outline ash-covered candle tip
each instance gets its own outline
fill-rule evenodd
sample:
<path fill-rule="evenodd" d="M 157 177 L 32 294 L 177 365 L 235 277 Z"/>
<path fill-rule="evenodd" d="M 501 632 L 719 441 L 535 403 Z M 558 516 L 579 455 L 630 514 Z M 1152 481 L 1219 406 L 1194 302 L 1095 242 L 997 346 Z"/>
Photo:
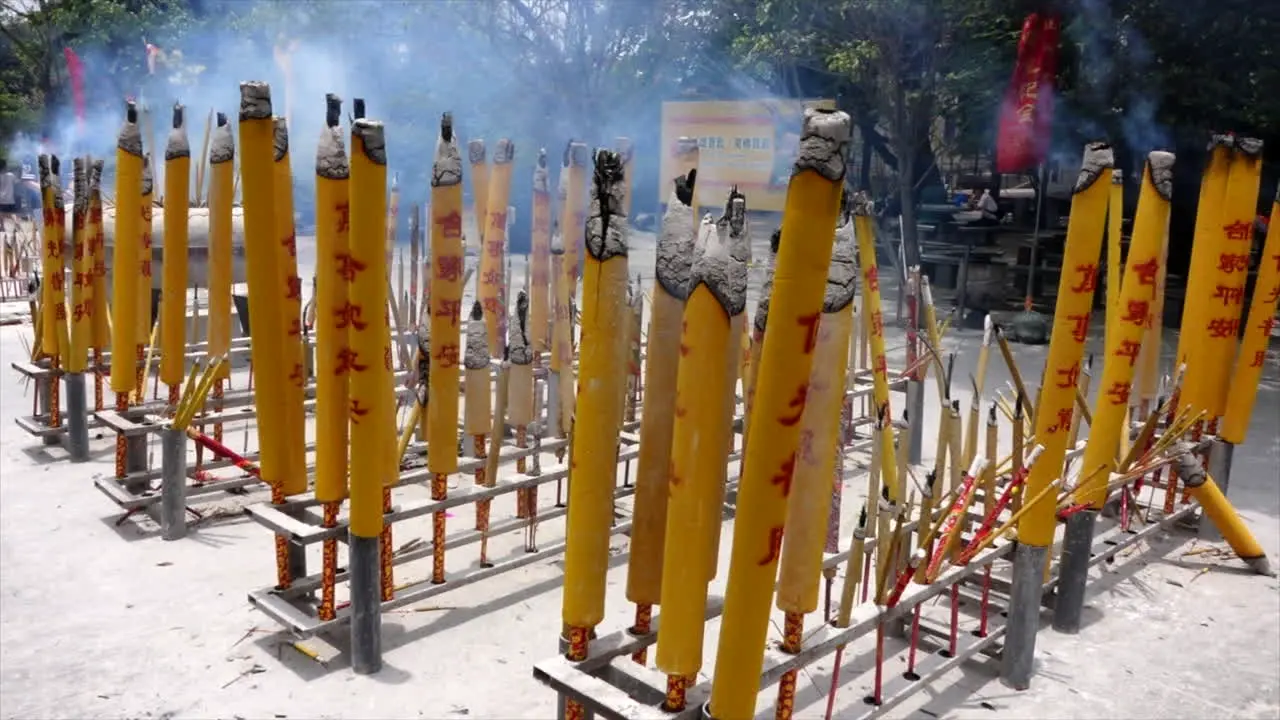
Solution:
<path fill-rule="evenodd" d="M 1114 156 L 1112 148 L 1108 143 L 1100 141 L 1087 143 L 1084 151 L 1079 172 L 1072 193 L 1077 194 L 1086 190 L 1096 182 L 1103 172 L 1114 168 Z"/>
<path fill-rule="evenodd" d="M 353 138 L 359 138 L 361 150 L 369 161 L 377 165 L 386 165 L 386 154 L 384 128 L 381 122 L 359 118 L 352 127 Z"/>
<path fill-rule="evenodd" d="M 1173 184 L 1173 176 L 1176 159 L 1175 154 L 1165 151 L 1152 151 L 1148 156 L 1148 169 L 1153 187 L 1161 197 L 1167 201 L 1172 200 Z"/>
<path fill-rule="evenodd" d="M 241 121 L 250 120 L 263 120 L 271 118 L 272 110 L 270 88 L 269 84 L 259 81 L 248 81 L 240 83 L 240 102 L 239 115 Z"/>
<path fill-rule="evenodd" d="M 217 127 L 223 127 L 227 125 L 228 121 L 226 114 L 222 112 L 217 112 L 216 114 L 215 123 Z"/>

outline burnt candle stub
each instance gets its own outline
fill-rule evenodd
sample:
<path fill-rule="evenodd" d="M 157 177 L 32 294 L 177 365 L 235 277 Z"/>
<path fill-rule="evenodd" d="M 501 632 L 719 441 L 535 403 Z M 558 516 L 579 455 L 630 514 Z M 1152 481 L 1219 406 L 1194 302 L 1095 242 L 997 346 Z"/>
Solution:
<path fill-rule="evenodd" d="M 533 355 L 528 341 L 527 322 L 529 302 L 527 294 L 523 290 L 518 293 L 516 301 L 516 309 L 512 316 L 508 332 L 508 341 L 507 346 L 508 358 L 513 365 L 527 365 L 533 362 Z"/>
<path fill-rule="evenodd" d="M 470 164 L 479 164 L 486 162 L 486 148 L 483 140 L 476 139 L 468 142 L 467 146 Z"/>
<path fill-rule="evenodd" d="M 214 129 L 210 141 L 209 159 L 211 164 L 218 164 L 232 161 L 234 157 L 234 137 L 230 127 L 225 122 Z"/>
<path fill-rule="evenodd" d="M 437 142 L 433 161 L 431 187 L 438 187 L 452 186 L 461 183 L 462 177 L 462 164 L 458 147 L 453 138 L 452 127 L 452 119 L 450 113 L 445 113 L 442 118 L 440 135 Z"/>
<path fill-rule="evenodd" d="M 274 161 L 278 162 L 282 160 L 289 151 L 289 141 L 287 124 L 285 118 L 277 116 L 272 118 L 273 122 L 273 139 Z"/>
<path fill-rule="evenodd" d="M 100 159 L 93 160 L 88 180 L 89 190 L 92 193 L 100 191 L 101 178 L 104 170 L 104 160 Z"/>
<path fill-rule="evenodd" d="M 487 368 L 490 360 L 486 328 L 483 317 L 483 308 L 479 302 L 475 302 L 472 307 L 466 331 L 466 343 L 464 359 L 464 368 L 471 370 L 478 370 Z"/>
<path fill-rule="evenodd" d="M 340 180 L 348 179 L 350 172 L 349 162 L 345 149 L 343 133 L 340 127 L 330 126 L 322 128 L 317 148 L 316 163 L 316 175 L 327 179 Z"/>
<path fill-rule="evenodd" d="M 512 141 L 506 138 L 500 138 L 495 146 L 492 160 L 495 165 L 510 164 L 514 158 L 514 145 Z"/>
<path fill-rule="evenodd" d="M 857 280 L 858 270 L 856 260 L 856 238 L 852 219 L 847 220 L 836 228 L 835 237 L 826 284 L 823 303 L 823 313 L 837 313 L 850 305 L 857 293 Z"/>
<path fill-rule="evenodd" d="M 844 178 L 846 170 L 845 159 L 849 143 L 851 124 L 849 116 L 844 112 L 810 108 L 805 109 L 795 168 L 796 172 L 811 170 L 831 181 L 839 181 Z"/>
<path fill-rule="evenodd" d="M 672 190 L 662 222 L 656 248 L 655 274 L 657 280 L 668 294 L 677 299 L 686 300 L 690 289 L 689 281 L 694 241 L 694 221 L 691 203 L 691 182 L 685 199 L 680 198 L 680 187 L 683 176 L 676 181 L 676 188 Z"/>
<path fill-rule="evenodd" d="M 187 132 L 184 125 L 184 109 L 182 105 L 176 103 L 173 109 L 173 126 L 168 137 L 165 152 L 166 161 L 190 156 L 190 146 Z"/>
<path fill-rule="evenodd" d="M 1073 194 L 1077 194 L 1091 187 L 1098 179 L 1105 170 L 1111 170 L 1114 166 L 1114 156 L 1111 146 L 1105 142 L 1095 141 L 1086 145 L 1077 179 L 1073 189 Z"/>
<path fill-rule="evenodd" d="M 1172 200 L 1173 184 L 1173 174 L 1176 158 L 1174 154 L 1166 151 L 1152 151 L 1148 156 L 1148 166 L 1153 187 L 1166 202 Z M 1117 175 L 1120 171 L 1115 171 Z"/>
<path fill-rule="evenodd" d="M 240 89 L 240 102 L 239 115 L 241 121 L 267 119 L 271 118 L 272 110 L 269 84 L 259 81 L 241 82 Z"/>
<path fill-rule="evenodd" d="M 533 193 L 549 193 L 549 175 L 547 165 L 547 153 L 545 149 L 539 149 L 533 177 Z"/>
<path fill-rule="evenodd" d="M 586 230 L 585 246 L 588 253 L 597 260 L 602 262 L 614 257 L 627 256 L 627 228 L 626 217 L 622 214 L 623 198 L 625 193 L 623 168 L 619 154 L 610 150 L 599 150 L 596 154 Z"/>
<path fill-rule="evenodd" d="M 76 215 L 81 215 L 86 211 L 88 202 L 88 188 L 86 168 L 83 158 L 77 157 L 73 159 L 73 175 L 74 211 Z"/>
<path fill-rule="evenodd" d="M 141 192 L 143 196 L 150 196 L 153 192 L 153 175 L 151 167 L 151 157 L 150 153 L 143 154 L 142 181 Z"/>
<path fill-rule="evenodd" d="M 366 158 L 375 165 L 386 165 L 386 158 L 384 128 L 381 122 L 364 119 L 360 119 L 355 122 L 352 128 L 353 137 L 359 137 L 362 141 L 361 145 Z"/>

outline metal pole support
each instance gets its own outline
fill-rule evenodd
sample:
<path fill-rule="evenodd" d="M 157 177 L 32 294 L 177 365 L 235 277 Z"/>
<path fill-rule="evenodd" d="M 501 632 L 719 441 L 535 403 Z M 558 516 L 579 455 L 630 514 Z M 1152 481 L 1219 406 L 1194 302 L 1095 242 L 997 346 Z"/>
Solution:
<path fill-rule="evenodd" d="M 1214 438 L 1210 447 L 1208 461 L 1208 468 L 1209 474 L 1214 480 L 1225 497 L 1228 493 L 1228 489 L 1234 451 L 1234 445 L 1218 438 Z M 1201 516 L 1198 525 L 1198 535 L 1200 539 L 1210 542 L 1218 542 L 1223 539 L 1214 523 L 1205 521 Z"/>
<path fill-rule="evenodd" d="M 1082 610 L 1084 606 L 1093 541 L 1098 511 L 1089 509 L 1073 514 L 1067 519 L 1062 550 L 1060 558 L 1059 573 L 1054 602 L 1053 627 L 1055 631 L 1066 634 L 1076 634 L 1080 630 Z"/>
<path fill-rule="evenodd" d="M 919 465 L 922 460 L 922 447 L 923 433 L 918 430 L 923 427 L 924 409 L 924 388 L 922 382 L 913 379 L 907 381 L 906 392 L 906 404 L 911 425 L 911 430 L 909 434 L 908 457 L 908 462 L 913 465 Z"/>
<path fill-rule="evenodd" d="M 561 426 L 560 419 L 561 406 L 560 399 L 560 374 L 556 372 L 549 372 L 547 386 L 547 422 L 544 428 L 544 433 L 550 437 L 557 437 Z"/>
<path fill-rule="evenodd" d="M 381 584 L 379 542 L 379 537 L 365 538 L 350 533 L 349 542 L 349 581 L 351 620 L 352 669 L 356 674 L 369 675 L 379 672 L 382 667 L 381 632 Z"/>
<path fill-rule="evenodd" d="M 39 405 L 41 414 L 48 419 L 52 413 L 52 395 L 53 383 L 58 381 L 57 377 L 52 373 L 39 377 L 36 381 L 36 391 L 39 397 Z M 60 438 L 56 435 L 47 435 L 42 438 L 43 445 L 50 446 L 60 444 Z"/>
<path fill-rule="evenodd" d="M 67 417 L 68 429 L 66 446 L 72 462 L 78 463 L 87 461 L 89 449 L 88 428 L 88 418 L 85 377 L 83 373 L 68 373 L 66 377 L 67 403 Z"/>
<path fill-rule="evenodd" d="M 148 433 L 142 433 L 126 436 L 126 448 L 125 467 L 126 475 L 145 472 L 148 464 Z"/>
<path fill-rule="evenodd" d="M 1038 631 L 1045 562 L 1048 554 L 1048 548 L 1019 543 L 1015 554 L 1009 610 L 1002 656 L 1001 678 L 1004 684 L 1015 690 L 1025 690 L 1029 688 L 1033 671 L 1036 637 Z"/>
<path fill-rule="evenodd" d="M 168 427 L 161 430 L 161 454 L 162 458 L 161 481 L 160 521 L 163 540 L 170 541 L 184 538 L 187 532 L 185 517 L 186 508 L 185 499 L 187 464 L 186 443 L 187 437 L 184 431 Z"/>

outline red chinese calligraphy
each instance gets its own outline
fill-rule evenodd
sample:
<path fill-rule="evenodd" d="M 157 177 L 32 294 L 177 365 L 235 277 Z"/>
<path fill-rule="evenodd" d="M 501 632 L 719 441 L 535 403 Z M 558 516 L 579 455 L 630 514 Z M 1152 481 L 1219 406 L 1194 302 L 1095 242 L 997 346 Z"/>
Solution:
<path fill-rule="evenodd" d="M 55 270 L 50 278 L 50 284 L 53 290 L 57 292 L 63 292 L 65 289 L 65 276 L 63 272 Z"/>
<path fill-rule="evenodd" d="M 491 211 L 489 214 L 489 228 L 500 230 L 505 230 L 507 214 L 505 209 L 501 211 Z"/>
<path fill-rule="evenodd" d="M 1224 237 L 1228 240 L 1237 241 L 1243 241 L 1251 239 L 1252 233 L 1252 223 L 1242 220 L 1237 220 L 1236 222 L 1224 225 L 1223 228 Z"/>
<path fill-rule="evenodd" d="M 1078 283 L 1071 287 L 1072 292 L 1077 293 L 1091 293 L 1095 291 L 1097 286 L 1097 263 L 1078 264 L 1073 271 L 1077 274 Z"/>
<path fill-rule="evenodd" d="M 353 349 L 349 347 L 343 347 L 337 355 L 338 365 L 334 372 L 335 375 L 351 372 L 362 372 L 367 369 L 367 365 L 360 364 L 358 353 Z"/>
<path fill-rule="evenodd" d="M 453 255 L 440 256 L 436 269 L 435 277 L 444 282 L 455 282 L 462 277 L 464 270 L 463 256 Z"/>
<path fill-rule="evenodd" d="M 362 320 L 362 307 L 347 301 L 344 305 L 334 311 L 334 315 L 337 329 L 341 329 L 352 328 L 358 331 L 364 330 L 368 324 Z"/>
<path fill-rule="evenodd" d="M 301 333 L 301 322 L 300 318 L 295 317 L 289 319 L 287 331 L 287 334 L 292 337 L 299 336 Z"/>
<path fill-rule="evenodd" d="M 434 313 L 436 317 L 452 318 L 456 320 L 459 316 L 461 308 L 461 301 L 441 298 L 436 301 L 436 307 Z"/>
<path fill-rule="evenodd" d="M 880 311 L 876 311 L 870 315 L 871 329 L 872 336 L 883 336 L 884 330 L 883 313 Z"/>
<path fill-rule="evenodd" d="M 282 245 L 286 250 L 290 257 L 296 257 L 296 236 L 293 232 L 288 237 L 282 240 Z"/>
<path fill-rule="evenodd" d="M 367 269 L 366 264 L 359 261 L 348 253 L 339 253 L 335 258 L 337 265 L 339 275 L 347 282 L 353 282 L 358 274 Z"/>
<path fill-rule="evenodd" d="M 1140 285 L 1153 286 L 1156 284 L 1156 278 L 1159 268 L 1159 263 L 1156 258 L 1152 258 L 1145 262 L 1132 264 L 1130 266 L 1136 276 L 1137 281 Z"/>
<path fill-rule="evenodd" d="M 1244 287 L 1234 287 L 1218 284 L 1215 288 L 1215 292 L 1211 297 L 1215 299 L 1221 299 L 1224 307 L 1238 306 L 1243 303 L 1244 291 Z"/>
<path fill-rule="evenodd" d="M 815 350 L 820 322 L 820 313 L 807 314 L 797 318 L 797 323 L 805 329 L 805 339 L 803 349 L 803 354 L 808 355 Z"/>
<path fill-rule="evenodd" d="M 491 257 L 501 257 L 504 247 L 504 243 L 496 240 L 490 240 L 485 242 L 485 249 L 487 254 Z"/>
<path fill-rule="evenodd" d="M 1276 285 L 1278 286 L 1273 287 L 1270 293 L 1266 296 L 1265 303 L 1275 303 L 1280 300 L 1280 285 Z"/>
<path fill-rule="evenodd" d="M 1211 338 L 1234 338 L 1238 335 L 1240 323 L 1239 319 L 1223 318 L 1212 318 L 1207 324 L 1206 328 Z"/>
<path fill-rule="evenodd" d="M 1280 273 L 1280 254 L 1278 254 L 1271 256 L 1271 260 L 1275 262 L 1276 271 Z"/>
<path fill-rule="evenodd" d="M 869 265 L 864 271 L 864 280 L 869 291 L 878 292 L 880 288 L 878 278 L 878 266 L 874 265 Z"/>
<path fill-rule="evenodd" d="M 791 427 L 796 425 L 801 419 L 807 399 L 808 386 L 807 382 L 802 384 L 797 388 L 795 396 L 789 401 L 788 406 L 794 413 L 791 415 L 783 415 L 778 417 L 778 422 L 786 427 Z"/>
<path fill-rule="evenodd" d="M 295 363 L 291 372 L 287 379 L 297 387 L 303 387 L 305 383 L 305 379 L 303 371 L 303 365 L 300 363 Z"/>
<path fill-rule="evenodd" d="M 769 534 L 769 550 L 767 555 L 757 563 L 760 566 L 766 566 L 777 562 L 780 557 L 780 552 L 785 528 L 781 526 L 777 526 L 770 529 Z"/>
<path fill-rule="evenodd" d="M 1150 302 L 1143 300 L 1129 300 L 1126 305 L 1126 309 L 1121 321 L 1136 325 L 1145 326 L 1148 320 L 1150 313 Z"/>
<path fill-rule="evenodd" d="M 433 352 L 433 358 L 438 367 L 445 368 L 457 367 L 459 359 L 459 348 L 457 344 L 443 344 Z"/>
<path fill-rule="evenodd" d="M 1265 360 L 1265 351 L 1259 350 L 1260 351 L 1255 351 L 1254 356 L 1250 364 L 1250 367 L 1262 367 Z"/>
<path fill-rule="evenodd" d="M 392 353 L 390 345 L 384 345 L 384 366 L 386 370 L 391 371 L 393 367 Z"/>
<path fill-rule="evenodd" d="M 1079 377 L 1081 371 L 1079 361 L 1064 369 L 1057 369 L 1055 372 L 1059 379 L 1056 382 L 1056 386 L 1063 389 L 1076 387 L 1078 383 Z"/>
<path fill-rule="evenodd" d="M 55 312 L 55 316 L 56 320 L 61 322 L 65 322 L 67 318 L 66 309 L 65 305 L 60 302 L 56 305 Z"/>
<path fill-rule="evenodd" d="M 1249 254 L 1220 253 L 1219 260 L 1217 269 L 1221 272 L 1230 274 L 1238 272 L 1247 272 L 1249 263 Z"/>
<path fill-rule="evenodd" d="M 485 284 L 494 285 L 498 285 L 502 283 L 502 274 L 499 270 L 491 269 L 482 273 L 482 282 Z"/>
<path fill-rule="evenodd" d="M 1264 319 L 1259 323 L 1258 328 L 1264 337 L 1269 337 L 1271 334 L 1277 322 L 1274 316 Z"/>
<path fill-rule="evenodd" d="M 341 233 L 349 231 L 350 212 L 349 203 L 345 202 L 340 202 L 334 207 L 338 217 L 337 228 L 337 232 Z"/>
<path fill-rule="evenodd" d="M 1077 342 L 1085 342 L 1087 336 L 1090 319 L 1089 314 L 1072 314 L 1067 316 L 1068 321 L 1073 322 L 1071 333 L 1073 339 Z"/>
<path fill-rule="evenodd" d="M 1114 353 L 1114 357 L 1128 359 L 1130 367 L 1134 365 L 1138 356 L 1142 343 L 1128 339 L 1121 339 Z"/>
<path fill-rule="evenodd" d="M 369 414 L 370 408 L 362 408 L 359 398 L 352 398 L 350 405 L 350 419 L 353 424 L 359 424 L 361 418 Z"/>
<path fill-rule="evenodd" d="M 1067 407 L 1058 409 L 1056 416 L 1056 423 L 1048 428 L 1048 433 L 1056 433 L 1065 431 L 1069 429 L 1072 420 L 1073 414 L 1072 408 Z"/>
<path fill-rule="evenodd" d="M 1111 385 L 1106 394 L 1112 405 L 1121 406 L 1126 405 L 1129 401 L 1131 390 L 1130 384 L 1125 382 L 1116 382 Z"/>
<path fill-rule="evenodd" d="M 462 236 L 462 216 L 456 211 L 447 214 L 441 217 L 437 220 L 442 236 L 448 239 L 460 239 Z"/>
<path fill-rule="evenodd" d="M 91 306 L 87 303 L 76 303 L 73 312 L 73 320 L 76 322 L 80 322 L 91 316 L 92 312 Z"/>
<path fill-rule="evenodd" d="M 152 259 L 146 259 L 141 261 L 141 273 L 143 277 L 152 277 Z"/>
<path fill-rule="evenodd" d="M 297 276 L 291 276 L 286 279 L 286 300 L 301 300 L 301 279 Z"/>

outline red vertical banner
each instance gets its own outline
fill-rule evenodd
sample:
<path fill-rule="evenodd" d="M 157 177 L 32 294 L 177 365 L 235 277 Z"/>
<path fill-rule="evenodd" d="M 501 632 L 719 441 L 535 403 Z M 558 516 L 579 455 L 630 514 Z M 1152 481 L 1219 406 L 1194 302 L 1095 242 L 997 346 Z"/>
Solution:
<path fill-rule="evenodd" d="M 997 171 L 1003 173 L 1019 172 L 1035 166 L 1042 160 L 1048 148 L 1052 116 L 1053 92 L 1056 75 L 1060 21 L 1056 18 L 1032 14 L 1024 22 L 1013 76 L 1001 107 L 997 148 Z"/>
<path fill-rule="evenodd" d="M 86 112 L 86 103 L 84 89 L 84 75 L 83 64 L 72 48 L 68 47 L 63 49 L 70 82 L 78 128 L 83 131 Z"/>

